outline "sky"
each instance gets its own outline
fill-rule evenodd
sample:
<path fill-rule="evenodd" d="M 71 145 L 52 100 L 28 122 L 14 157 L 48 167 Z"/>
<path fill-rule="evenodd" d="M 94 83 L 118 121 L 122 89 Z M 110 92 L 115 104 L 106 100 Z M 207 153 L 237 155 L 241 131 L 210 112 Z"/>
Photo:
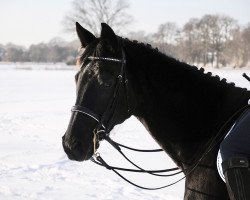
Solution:
<path fill-rule="evenodd" d="M 72 8 L 72 0 L 19 0 L 0 0 L 0 44 L 6 44 L 10 42 L 27 47 L 32 44 L 36 44 L 42 42 L 46 42 L 55 37 L 61 37 L 68 41 L 76 38 L 76 35 L 66 33 L 63 28 L 63 23 L 64 17 Z M 135 31 L 143 30 L 148 33 L 157 31 L 159 25 L 168 21 L 177 23 L 177 25 L 181 26 L 187 22 L 190 18 L 199 18 L 206 14 L 221 14 L 230 16 L 237 20 L 243 26 L 250 22 L 250 0 L 129 0 L 130 7 L 128 13 L 133 16 L 134 21 L 128 28 L 128 30 Z"/>

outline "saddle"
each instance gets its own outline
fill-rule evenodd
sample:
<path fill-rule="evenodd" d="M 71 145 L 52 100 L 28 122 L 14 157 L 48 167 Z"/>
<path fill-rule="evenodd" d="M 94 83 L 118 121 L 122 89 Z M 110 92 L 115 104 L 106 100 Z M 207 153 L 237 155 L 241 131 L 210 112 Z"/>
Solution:
<path fill-rule="evenodd" d="M 244 120 L 244 115 L 250 112 L 250 109 L 246 110 L 248 111 L 242 113 L 231 127 L 230 129 L 224 138 L 221 142 L 227 138 L 230 134 L 234 128 L 234 127 L 238 128 L 235 126 L 239 126 L 245 131 L 243 132 L 247 132 L 247 129 L 249 129 L 249 125 L 248 127 L 245 127 L 245 124 L 249 122 L 249 118 L 248 121 Z M 222 167 L 222 159 L 220 150 L 218 151 L 217 160 L 217 169 L 220 176 L 223 181 L 225 182 L 225 179 Z M 249 100 L 248 105 L 250 105 L 250 101 Z M 239 137 L 241 137 L 240 135 Z"/>

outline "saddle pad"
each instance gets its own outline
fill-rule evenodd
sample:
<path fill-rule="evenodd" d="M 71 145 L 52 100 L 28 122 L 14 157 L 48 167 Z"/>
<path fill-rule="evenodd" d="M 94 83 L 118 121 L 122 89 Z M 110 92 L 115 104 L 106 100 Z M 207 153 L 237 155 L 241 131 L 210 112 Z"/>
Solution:
<path fill-rule="evenodd" d="M 225 178 L 223 172 L 221 162 L 222 164 L 222 160 L 220 150 L 218 151 L 217 160 L 217 169 L 218 173 L 223 181 L 225 182 Z"/>
<path fill-rule="evenodd" d="M 216 162 L 217 166 L 217 169 L 218 173 L 223 181 L 225 182 L 225 177 L 223 173 L 222 164 L 221 166 L 222 162 L 222 159 L 221 154 L 219 149 L 217 156 L 217 164 Z M 235 125 L 234 123 L 226 135 L 223 140 L 230 134 L 232 130 Z"/>

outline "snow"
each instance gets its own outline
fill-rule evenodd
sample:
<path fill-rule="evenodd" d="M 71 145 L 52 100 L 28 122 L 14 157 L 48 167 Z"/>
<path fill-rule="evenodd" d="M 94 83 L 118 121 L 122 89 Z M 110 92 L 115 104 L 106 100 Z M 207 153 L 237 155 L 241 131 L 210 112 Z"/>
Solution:
<path fill-rule="evenodd" d="M 183 198 L 184 188 L 184 181 L 166 189 L 155 191 L 147 191 L 136 188 L 123 181 L 111 171 L 107 170 L 96 165 L 89 161 L 85 162 L 76 162 L 68 160 L 62 148 L 61 139 L 67 127 L 70 116 L 70 107 L 74 105 L 75 99 L 74 70 L 21 70 L 13 69 L 9 70 L 0 70 L 0 147 L 0 199 L 3 200 L 69 200 L 73 199 L 78 200 L 118 200 L 156 200 L 160 199 L 179 200 Z M 115 140 L 130 146 L 141 148 L 160 148 L 150 136 L 142 125 L 133 116 L 121 125 L 115 127 L 110 136 Z M 165 153 L 156 153 L 148 154 L 131 152 L 124 150 L 127 155 L 139 165 L 147 169 L 158 169 L 175 167 L 174 163 L 171 161 Z M 184 176 L 182 175 L 170 179 L 154 177 L 144 174 L 136 174 L 122 173 L 127 177 L 137 183 L 147 187 L 156 187 L 168 184 Z M 104 159 L 109 163 L 113 165 L 125 167 L 131 167 L 108 143 L 102 142 L 99 151 Z M 246 87 L 250 85 L 241 75 L 243 70 L 212 70 L 216 73 L 222 75 L 231 81 L 235 81 L 239 86 Z"/>
<path fill-rule="evenodd" d="M 71 70 L 75 68 L 75 66 L 69 65 L 65 65 L 67 64 L 59 62 L 57 63 L 51 63 L 45 62 L 47 63 L 39 62 L 41 63 L 31 62 L 0 62 L 0 70 L 10 70 L 10 69 L 14 70 L 18 69 L 27 70 Z"/>

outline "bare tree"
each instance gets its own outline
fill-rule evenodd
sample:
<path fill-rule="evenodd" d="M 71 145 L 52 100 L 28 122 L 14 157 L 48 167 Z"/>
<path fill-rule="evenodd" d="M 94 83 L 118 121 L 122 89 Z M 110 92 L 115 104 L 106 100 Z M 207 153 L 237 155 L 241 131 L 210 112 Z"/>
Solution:
<path fill-rule="evenodd" d="M 238 26 L 236 21 L 232 18 L 227 16 L 213 15 L 206 15 L 201 18 L 198 28 L 200 33 L 200 35 L 203 54 L 203 64 L 206 65 L 209 61 L 213 65 L 214 61 L 216 63 L 216 67 L 219 67 L 219 64 L 225 65 L 225 61 L 223 57 L 223 52 L 224 52 L 226 48 L 226 44 L 228 44 L 228 41 L 232 39 L 232 34 L 234 29 L 235 30 Z"/>
<path fill-rule="evenodd" d="M 246 66 L 247 64 L 250 60 L 250 24 L 249 22 L 248 26 L 243 29 L 242 34 L 243 48 L 242 46 L 243 50 L 243 61 L 241 65 L 241 67 Z"/>
<path fill-rule="evenodd" d="M 201 38 L 200 33 L 198 28 L 199 22 L 200 20 L 196 18 L 191 18 L 183 27 L 182 32 L 182 36 L 180 41 L 179 42 L 179 49 L 181 56 L 185 61 L 193 64 L 195 63 L 199 63 L 202 56 L 201 42 Z"/>
<path fill-rule="evenodd" d="M 213 27 L 211 27 L 212 37 L 211 35 L 212 42 L 211 47 L 212 51 L 216 56 L 216 65 L 217 69 L 219 67 L 219 63 L 223 65 L 226 65 L 223 53 L 227 47 L 227 44 L 232 38 L 233 29 L 234 31 L 237 27 L 238 26 L 236 21 L 232 18 L 227 16 L 216 16 L 218 15 L 214 16 L 215 21 L 214 19 Z"/>
<path fill-rule="evenodd" d="M 158 27 L 158 31 L 153 35 L 153 37 L 156 43 L 157 42 L 161 43 L 174 44 L 176 42 L 179 32 L 179 30 L 176 24 L 177 23 L 171 22 L 167 22 L 163 24 L 162 24 Z"/>
<path fill-rule="evenodd" d="M 249 24 L 245 27 L 236 29 L 233 33 L 233 39 L 231 40 L 230 41 L 228 45 L 227 50 L 225 53 L 225 57 L 229 60 L 228 61 L 234 65 L 234 67 L 243 67 L 247 66 L 249 61 L 250 61 L 250 24 Z"/>
<path fill-rule="evenodd" d="M 236 28 L 232 34 L 232 39 L 227 42 L 227 47 L 224 52 L 224 54 L 223 56 L 226 61 L 228 64 L 232 64 L 234 68 L 239 67 L 241 66 L 242 60 L 242 53 L 243 55 L 242 48 L 242 33 L 239 27 L 237 30 Z"/>
<path fill-rule="evenodd" d="M 64 21 L 65 25 L 65 29 L 69 31 L 75 31 L 75 22 L 78 21 L 82 25 L 93 33 L 98 36 L 99 32 L 100 23 L 104 22 L 108 24 L 114 28 L 118 32 L 125 28 L 129 24 L 133 21 L 132 16 L 126 13 L 126 12 L 129 7 L 129 3 L 125 0 L 74 0 L 72 3 L 72 11 L 66 16 Z"/>
<path fill-rule="evenodd" d="M 177 57 L 176 46 L 175 46 L 180 35 L 180 31 L 175 22 L 167 22 L 165 23 L 160 25 L 158 28 L 157 32 L 152 35 L 153 43 L 155 47 L 156 45 L 158 49 L 159 48 L 160 51 L 168 55 L 172 56 Z"/>
<path fill-rule="evenodd" d="M 145 31 L 141 31 L 143 30 L 139 31 L 132 31 L 127 33 L 126 36 L 127 37 L 132 40 L 138 41 L 141 42 L 147 42 L 151 43 L 153 41 L 151 40 L 150 39 L 150 35 L 145 33 Z"/>
<path fill-rule="evenodd" d="M 214 52 L 212 52 L 211 47 L 211 35 L 212 35 L 211 31 L 211 27 L 215 26 L 214 25 L 214 19 L 213 15 L 206 15 L 201 18 L 199 23 L 198 26 L 200 38 L 201 51 L 203 60 L 203 65 L 205 66 L 209 63 L 210 59 L 212 64 L 213 64 L 214 58 Z"/>

